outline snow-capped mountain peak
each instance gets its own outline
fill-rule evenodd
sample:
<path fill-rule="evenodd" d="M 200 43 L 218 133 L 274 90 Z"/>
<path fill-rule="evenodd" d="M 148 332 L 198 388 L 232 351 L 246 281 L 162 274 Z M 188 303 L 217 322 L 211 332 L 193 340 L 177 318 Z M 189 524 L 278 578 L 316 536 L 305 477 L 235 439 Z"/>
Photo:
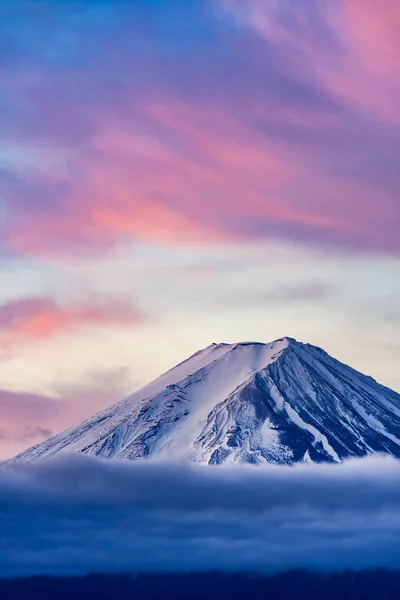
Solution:
<path fill-rule="evenodd" d="M 256 342 L 214 343 L 188 358 L 124 400 L 76 426 L 20 454 L 13 460 L 26 461 L 52 456 L 60 452 L 73 451 L 106 457 L 135 459 L 151 456 L 168 459 L 185 459 L 212 464 L 238 461 L 254 463 L 268 462 L 290 464 L 301 461 L 318 461 L 339 462 L 347 457 L 384 452 L 400 457 L 400 396 L 331 357 L 321 349 L 286 337 L 267 344 Z"/>

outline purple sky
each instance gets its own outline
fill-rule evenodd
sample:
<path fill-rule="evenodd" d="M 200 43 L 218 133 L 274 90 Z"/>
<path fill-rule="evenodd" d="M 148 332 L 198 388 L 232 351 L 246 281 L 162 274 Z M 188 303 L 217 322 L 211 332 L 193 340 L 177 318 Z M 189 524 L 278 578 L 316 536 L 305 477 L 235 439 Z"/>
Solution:
<path fill-rule="evenodd" d="M 400 233 L 400 5 L 398 0 L 329 1 L 309 0 L 139 0 L 135 2 L 96 0 L 25 2 L 9 0 L 0 6 L 0 361 L 0 457 L 13 453 L 119 399 L 196 350 L 214 341 L 269 340 L 287 335 L 319 345 L 339 358 L 400 392 Z"/>

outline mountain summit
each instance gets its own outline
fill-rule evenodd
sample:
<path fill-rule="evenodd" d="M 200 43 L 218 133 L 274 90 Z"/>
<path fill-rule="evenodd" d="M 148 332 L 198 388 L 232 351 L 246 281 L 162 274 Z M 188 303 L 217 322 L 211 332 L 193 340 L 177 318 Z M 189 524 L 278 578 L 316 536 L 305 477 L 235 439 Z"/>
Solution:
<path fill-rule="evenodd" d="M 339 462 L 348 457 L 384 452 L 400 458 L 400 395 L 338 361 L 319 348 L 287 337 L 268 344 L 252 342 L 229 344 L 214 344 L 198 352 L 131 396 L 60 434 L 19 454 L 13 461 L 33 461 L 63 452 L 78 452 L 109 458 L 137 459 L 151 456 L 168 459 L 188 459 L 198 463 L 217 464 L 230 462 L 292 464 L 298 462 Z"/>

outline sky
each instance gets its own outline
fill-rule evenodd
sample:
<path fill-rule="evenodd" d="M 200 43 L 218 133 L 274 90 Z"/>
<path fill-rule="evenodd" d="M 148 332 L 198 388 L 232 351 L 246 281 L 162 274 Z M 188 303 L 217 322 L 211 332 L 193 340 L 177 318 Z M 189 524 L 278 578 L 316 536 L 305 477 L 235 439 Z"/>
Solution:
<path fill-rule="evenodd" d="M 322 347 L 332 355 L 400 392 L 400 235 L 400 171 L 397 164 L 400 148 L 400 3 L 396 0 L 108 0 L 2 0 L 0 10 L 0 458 L 6 458 L 118 400 L 211 342 L 270 341 L 287 335 Z"/>

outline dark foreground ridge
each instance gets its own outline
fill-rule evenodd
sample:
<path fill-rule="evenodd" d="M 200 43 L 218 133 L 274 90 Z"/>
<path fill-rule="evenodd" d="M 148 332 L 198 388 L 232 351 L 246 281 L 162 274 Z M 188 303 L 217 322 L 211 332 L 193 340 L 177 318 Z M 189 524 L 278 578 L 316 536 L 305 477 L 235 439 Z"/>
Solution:
<path fill-rule="evenodd" d="M 351 572 L 331 574 L 320 574 L 302 571 L 263 576 L 215 573 L 178 575 L 109 575 L 95 574 L 79 578 L 60 578 L 42 577 L 8 580 L 0 580 L 0 599 L 5 600 L 20 600 L 31 599 L 50 600 L 111 600 L 109 599 L 139 600 L 172 599 L 176 600 L 199 599 L 216 600 L 227 599 L 232 600 L 250 598 L 254 600 L 292 600 L 296 598 L 303 598 L 309 600 L 398 600 L 400 596 L 400 571 L 387 571 Z"/>

